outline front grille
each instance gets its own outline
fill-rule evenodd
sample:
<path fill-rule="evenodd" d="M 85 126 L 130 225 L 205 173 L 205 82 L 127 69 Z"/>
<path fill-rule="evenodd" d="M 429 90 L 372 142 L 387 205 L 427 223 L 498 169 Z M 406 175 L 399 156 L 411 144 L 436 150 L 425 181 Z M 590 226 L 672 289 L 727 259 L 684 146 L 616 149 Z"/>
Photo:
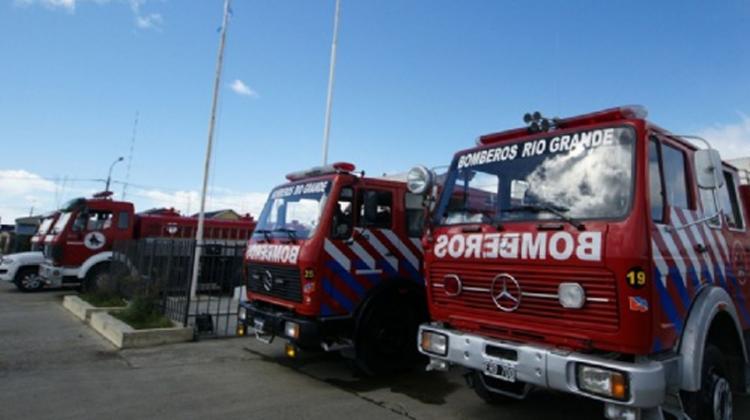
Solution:
<path fill-rule="evenodd" d="M 252 292 L 262 294 L 296 302 L 302 302 L 302 296 L 299 267 L 293 266 L 291 267 L 266 264 L 250 264 L 248 267 L 248 287 Z M 270 281 L 268 278 L 270 273 Z"/>
<path fill-rule="evenodd" d="M 434 264 L 430 272 L 431 285 L 431 296 L 434 304 L 457 315 L 502 320 L 505 326 L 510 322 L 517 322 L 525 328 L 535 323 L 540 324 L 547 328 L 560 328 L 560 331 L 573 331 L 577 333 L 601 333 L 616 332 L 619 327 L 619 315 L 617 301 L 616 282 L 611 272 L 601 269 L 588 269 L 538 266 L 530 267 L 515 267 L 471 266 L 463 265 L 459 268 L 448 264 Z M 500 273 L 508 273 L 516 279 L 524 293 L 543 294 L 548 297 L 530 296 L 523 295 L 519 308 L 512 312 L 503 312 L 495 304 L 489 292 L 494 277 Z M 584 288 L 587 298 L 592 298 L 580 309 L 567 309 L 562 307 L 556 298 L 550 298 L 549 295 L 557 295 L 558 285 L 563 282 L 577 282 Z M 441 287 L 433 287 L 442 284 L 444 276 L 457 273 L 463 282 L 463 291 L 458 297 L 448 296 Z M 480 327 L 490 334 L 501 336 L 523 334 L 523 331 L 510 331 L 505 327 L 484 322 Z"/>
<path fill-rule="evenodd" d="M 43 254 L 45 259 L 54 261 L 58 264 L 62 257 L 62 245 L 45 245 L 43 250 Z"/>

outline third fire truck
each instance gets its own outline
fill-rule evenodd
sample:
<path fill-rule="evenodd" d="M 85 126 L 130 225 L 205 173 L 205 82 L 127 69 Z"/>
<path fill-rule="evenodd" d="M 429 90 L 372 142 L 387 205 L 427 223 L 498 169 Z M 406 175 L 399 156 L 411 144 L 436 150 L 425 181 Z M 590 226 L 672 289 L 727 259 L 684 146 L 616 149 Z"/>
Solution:
<path fill-rule="evenodd" d="M 533 387 L 547 388 L 604 401 L 606 418 L 662 418 L 664 413 L 696 419 L 731 419 L 733 393 L 745 393 L 750 381 L 747 347 L 750 324 L 750 239 L 747 224 L 750 220 L 750 186 L 739 186 L 737 169 L 721 161 L 717 152 L 699 138 L 676 135 L 648 121 L 643 107 L 623 107 L 565 119 L 547 119 L 537 113 L 524 117 L 529 126 L 481 137 L 476 147 L 455 154 L 441 195 L 437 199 L 424 242 L 428 300 L 432 322 L 421 325 L 418 339 L 420 351 L 431 358 L 429 368 L 443 370 L 455 364 L 469 369 L 468 379 L 481 397 L 492 402 L 525 397 Z M 424 193 L 430 184 L 431 172 L 419 167 L 412 170 L 412 192 Z"/>
<path fill-rule="evenodd" d="M 422 272 L 422 248 L 421 241 L 424 212 L 421 206 L 421 196 L 408 193 L 403 179 L 369 177 L 354 172 L 354 166 L 345 162 L 287 175 L 288 182 L 272 190 L 248 246 L 246 260 L 248 301 L 240 305 L 239 334 L 254 332 L 259 339 L 269 341 L 278 336 L 287 341 L 286 354 L 294 357 L 300 348 L 342 352 L 354 357 L 359 367 L 370 374 L 402 368 L 414 363 L 418 354 L 413 344 L 419 323 L 427 319 Z"/>
<path fill-rule="evenodd" d="M 93 198 L 78 198 L 70 201 L 61 209 L 59 217 L 45 237 L 44 244 L 44 252 L 45 262 L 41 265 L 39 273 L 43 281 L 43 286 L 56 287 L 70 283 L 81 284 L 84 290 L 94 290 L 102 279 L 108 277 L 113 254 L 112 248 L 115 241 L 153 238 L 176 239 L 194 239 L 197 226 L 197 218 L 183 216 L 171 209 L 139 213 L 135 213 L 133 203 L 113 200 L 109 192 L 96 194 Z M 256 224 L 252 217 L 247 216 L 237 220 L 220 220 L 206 219 L 205 224 L 205 238 L 245 244 Z"/>

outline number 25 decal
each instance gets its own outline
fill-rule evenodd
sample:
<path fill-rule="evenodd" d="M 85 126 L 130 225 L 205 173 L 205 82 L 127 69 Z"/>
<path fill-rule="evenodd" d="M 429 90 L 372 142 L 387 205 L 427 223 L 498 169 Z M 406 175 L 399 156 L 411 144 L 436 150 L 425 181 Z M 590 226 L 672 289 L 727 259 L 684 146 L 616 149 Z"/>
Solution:
<path fill-rule="evenodd" d="M 645 286 L 647 281 L 646 274 L 643 269 L 639 268 L 633 268 L 626 274 L 626 278 L 627 284 L 631 287 L 635 289 L 640 289 Z"/>

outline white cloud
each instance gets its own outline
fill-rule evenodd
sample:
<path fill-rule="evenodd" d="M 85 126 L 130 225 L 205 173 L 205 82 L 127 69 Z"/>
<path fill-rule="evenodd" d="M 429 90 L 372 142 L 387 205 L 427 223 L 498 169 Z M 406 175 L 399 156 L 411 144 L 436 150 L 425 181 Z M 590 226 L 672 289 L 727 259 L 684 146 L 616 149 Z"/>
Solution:
<path fill-rule="evenodd" d="M 135 26 L 140 29 L 160 29 L 165 21 L 160 13 L 147 13 L 142 10 L 148 0 L 14 0 L 14 4 L 18 6 L 29 6 L 40 5 L 48 9 L 55 10 L 63 10 L 69 13 L 74 13 L 78 5 L 84 3 L 94 3 L 99 5 L 116 3 L 121 4 L 127 3 L 133 13 Z"/>
<path fill-rule="evenodd" d="M 76 197 L 86 197 L 102 190 L 103 184 L 97 182 L 81 181 L 70 181 L 63 185 L 62 180 L 57 182 L 22 169 L 0 169 L 0 220 L 4 223 L 12 223 L 16 218 L 27 216 L 32 206 L 36 214 L 53 211 L 66 201 Z M 163 207 L 174 208 L 184 214 L 193 214 L 198 212 L 200 201 L 200 192 L 195 190 L 166 191 L 162 189 L 136 187 L 131 185 L 127 191 L 127 201 L 133 201 L 137 211 Z M 207 197 L 206 211 L 225 209 L 232 209 L 241 214 L 248 213 L 257 218 L 261 211 L 268 195 L 266 192 L 241 192 L 215 186 Z M 114 189 L 116 199 L 120 199 L 120 183 L 116 181 Z"/>
<path fill-rule="evenodd" d="M 241 96 L 258 97 L 258 93 L 252 89 L 241 80 L 236 78 L 230 85 L 231 90 Z"/>
<path fill-rule="evenodd" d="M 717 124 L 700 131 L 698 135 L 707 139 L 721 154 L 723 159 L 733 159 L 745 157 L 750 157 L 750 117 L 744 114 L 740 113 L 738 122 L 721 125 Z"/>

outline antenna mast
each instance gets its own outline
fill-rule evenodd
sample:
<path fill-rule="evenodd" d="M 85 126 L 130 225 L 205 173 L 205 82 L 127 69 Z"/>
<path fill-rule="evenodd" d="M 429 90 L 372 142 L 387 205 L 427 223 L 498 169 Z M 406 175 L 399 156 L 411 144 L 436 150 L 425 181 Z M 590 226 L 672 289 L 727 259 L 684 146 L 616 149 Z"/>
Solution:
<path fill-rule="evenodd" d="M 126 191 L 128 186 L 130 175 L 131 167 L 133 156 L 135 140 L 136 140 L 137 127 L 139 119 L 139 113 L 140 112 L 136 111 L 135 115 L 129 152 L 126 173 L 125 181 L 122 188 L 121 199 L 125 201 L 126 195 Z"/>
<path fill-rule="evenodd" d="M 329 75 L 327 95 L 324 132 L 323 149 L 323 165 L 327 165 L 328 155 L 328 149 L 330 130 L 333 93 L 335 78 L 336 55 L 337 51 L 338 35 L 340 8 L 340 0 L 336 0 L 334 19 L 333 37 L 332 41 L 330 62 L 329 69 Z"/>

